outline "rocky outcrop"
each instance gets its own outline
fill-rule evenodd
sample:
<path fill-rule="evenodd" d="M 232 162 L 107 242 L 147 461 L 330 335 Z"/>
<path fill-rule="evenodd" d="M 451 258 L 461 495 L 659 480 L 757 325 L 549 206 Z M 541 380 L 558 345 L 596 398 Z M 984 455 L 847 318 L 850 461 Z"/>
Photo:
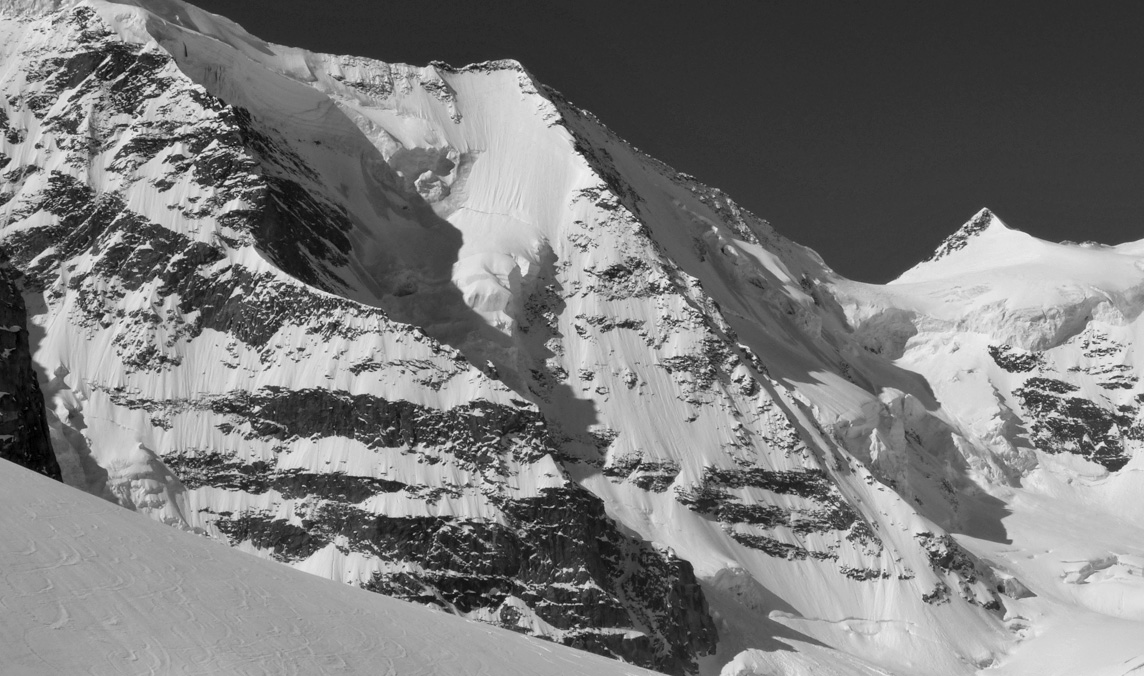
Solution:
<path fill-rule="evenodd" d="M 821 470 L 791 471 L 775 471 L 758 468 L 742 468 L 726 470 L 707 468 L 701 481 L 694 485 L 677 491 L 676 498 L 691 509 L 714 516 L 734 539 L 744 546 L 761 551 L 770 556 L 799 560 L 810 558 L 820 560 L 838 560 L 837 546 L 818 550 L 804 542 L 804 537 L 813 533 L 836 533 L 853 543 L 880 551 L 883 544 L 842 497 L 837 488 Z M 794 498 L 795 507 L 785 508 L 753 499 L 746 490 L 752 488 Z M 844 565 L 844 574 L 855 577 L 850 568 Z M 775 529 L 780 529 L 785 535 L 776 537 Z M 752 532 L 761 529 L 769 534 Z"/>
<path fill-rule="evenodd" d="M 507 628 L 525 632 L 538 620 L 559 630 L 559 642 L 675 674 L 690 673 L 697 668 L 694 655 L 713 654 L 718 637 L 704 598 L 689 564 L 666 551 L 623 535 L 607 517 L 598 499 L 577 487 L 542 490 L 539 497 L 505 501 L 499 505 L 507 517 L 505 525 L 436 518 L 396 519 L 369 516 L 355 531 L 366 536 L 353 545 L 378 549 L 384 559 L 407 563 L 406 571 L 376 574 L 366 587 L 396 596 L 470 613 L 479 609 Z M 643 632 L 622 631 L 627 627 L 647 627 Z M 324 516 L 337 523 L 343 514 Z"/>
<path fill-rule="evenodd" d="M 139 399 L 122 390 L 107 391 L 120 407 L 147 413 L 156 427 L 170 426 L 179 416 L 210 414 L 221 431 L 282 449 L 272 459 L 244 462 L 235 454 L 195 448 L 162 456 L 187 489 L 212 488 L 271 499 L 270 505 L 290 506 L 288 512 L 266 507 L 222 512 L 203 506 L 201 521 L 233 543 L 250 545 L 284 562 L 300 563 L 328 548 L 342 557 L 361 556 L 378 563 L 364 585 L 367 589 L 430 605 L 671 673 L 693 673 L 696 656 L 712 652 L 717 638 L 703 595 L 687 562 L 617 529 L 596 497 L 572 483 L 540 489 L 534 496 L 523 496 L 506 485 L 526 480 L 531 468 L 557 454 L 543 419 L 533 410 L 480 401 L 443 411 L 371 396 L 315 390 L 264 389 L 195 400 L 158 402 Z M 384 478 L 282 467 L 289 444 L 318 439 L 359 441 L 380 459 L 408 457 L 418 464 L 452 471 L 460 480 L 432 482 L 406 470 Z M 396 515 L 377 510 L 389 494 L 422 507 L 422 515 Z M 486 504 L 478 514 L 445 514 L 440 507 L 478 499 Z"/>
<path fill-rule="evenodd" d="M 989 209 L 982 209 L 962 227 L 944 240 L 927 260 L 930 262 L 942 259 L 953 253 L 966 247 L 971 239 L 986 230 L 993 224 L 995 217 Z"/>
<path fill-rule="evenodd" d="M 933 570 L 957 585 L 961 597 L 970 603 L 980 605 L 988 610 L 997 611 L 1003 608 L 1000 599 L 991 590 L 999 586 L 993 571 L 965 550 L 949 535 L 937 535 L 928 531 L 915 534 L 916 539 L 924 549 Z M 949 601 L 949 588 L 944 582 L 940 582 L 935 589 L 922 598 L 928 603 L 943 603 Z M 977 583 L 984 582 L 985 590 Z"/>
<path fill-rule="evenodd" d="M 0 457 L 60 481 L 61 473 L 53 451 L 44 410 L 44 400 L 32 363 L 25 305 L 17 280 L 17 273 L 8 263 L 4 255 L 0 253 Z"/>
<path fill-rule="evenodd" d="M 1137 422 L 1138 403 L 1121 405 L 1114 409 L 1075 394 L 1079 388 L 1066 382 L 1049 378 L 1033 377 L 1014 392 L 1021 402 L 1030 420 L 1030 428 L 1038 448 L 1049 453 L 1072 453 L 1093 461 L 1112 471 L 1121 469 L 1131 458 L 1123 444 L 1128 440 L 1144 441 L 1144 427 Z"/>

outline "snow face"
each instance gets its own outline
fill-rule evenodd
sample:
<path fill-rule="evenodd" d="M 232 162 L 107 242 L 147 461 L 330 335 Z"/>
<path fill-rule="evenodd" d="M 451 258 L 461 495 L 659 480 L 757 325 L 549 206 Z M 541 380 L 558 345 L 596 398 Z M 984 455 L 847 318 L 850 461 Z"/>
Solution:
<path fill-rule="evenodd" d="M 3 6 L 0 220 L 4 245 L 21 271 L 55 450 L 67 481 L 166 523 L 317 574 L 672 673 L 764 673 L 771 670 L 964 674 L 998 662 L 1040 617 L 1048 627 L 1076 607 L 1109 614 L 1111 592 L 1070 593 L 1095 581 L 1127 579 L 1136 550 L 1082 539 L 1065 574 L 1086 584 L 1058 589 L 1056 564 L 1027 564 L 1000 543 L 1028 553 L 1047 540 L 1032 526 L 1044 496 L 1080 507 L 1098 524 L 1133 492 L 1135 333 L 1140 269 L 1133 244 L 1110 250 L 1037 242 L 982 211 L 938 255 L 885 288 L 851 283 L 723 194 L 640 153 L 512 62 L 420 68 L 265 44 L 232 23 L 178 2 L 55 4 L 8 1 Z M 1037 593 L 1035 619 L 1012 611 L 1025 586 Z"/>

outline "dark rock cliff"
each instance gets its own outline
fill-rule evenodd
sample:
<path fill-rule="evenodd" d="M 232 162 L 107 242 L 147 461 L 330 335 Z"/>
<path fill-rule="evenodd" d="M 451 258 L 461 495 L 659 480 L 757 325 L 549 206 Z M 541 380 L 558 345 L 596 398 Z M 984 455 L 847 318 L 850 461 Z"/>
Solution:
<path fill-rule="evenodd" d="M 4 255 L 0 253 L 0 346 L 0 457 L 60 481 L 61 473 L 52 449 L 44 408 L 44 401 L 32 364 L 25 305 L 16 280 L 18 273 L 9 266 Z"/>

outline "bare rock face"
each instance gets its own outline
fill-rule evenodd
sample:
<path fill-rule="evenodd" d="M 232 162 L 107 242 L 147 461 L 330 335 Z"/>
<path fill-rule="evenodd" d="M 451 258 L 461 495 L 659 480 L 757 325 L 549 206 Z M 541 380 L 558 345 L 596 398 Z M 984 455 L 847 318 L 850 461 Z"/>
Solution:
<path fill-rule="evenodd" d="M 44 400 L 32 363 L 25 305 L 16 278 L 17 272 L 6 262 L 0 263 L 0 393 L 0 457 L 57 480 L 62 480 L 60 469 L 53 452 L 44 411 Z"/>

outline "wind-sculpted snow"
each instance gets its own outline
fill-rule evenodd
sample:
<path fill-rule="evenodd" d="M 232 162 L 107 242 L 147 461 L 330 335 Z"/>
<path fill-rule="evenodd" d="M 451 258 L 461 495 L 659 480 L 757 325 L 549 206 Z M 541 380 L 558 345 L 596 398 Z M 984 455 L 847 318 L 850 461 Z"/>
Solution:
<path fill-rule="evenodd" d="M 24 289 L 53 442 L 67 481 L 168 523 L 319 575 L 672 673 L 736 673 L 837 663 L 843 673 L 961 674 L 1001 661 L 1053 584 L 1005 551 L 1016 488 L 1046 462 L 1075 462 L 1126 478 L 1139 442 L 1133 326 L 1144 304 L 1137 254 L 1034 242 L 983 211 L 930 261 L 885 288 L 850 283 L 723 194 L 642 154 L 513 62 L 417 67 L 306 52 L 262 42 L 228 21 L 175 1 L 1 3 L 0 224 Z M 1084 269 L 1075 279 L 1047 285 L 1061 269 Z M 1015 268 L 1033 282 L 1007 283 Z"/>

